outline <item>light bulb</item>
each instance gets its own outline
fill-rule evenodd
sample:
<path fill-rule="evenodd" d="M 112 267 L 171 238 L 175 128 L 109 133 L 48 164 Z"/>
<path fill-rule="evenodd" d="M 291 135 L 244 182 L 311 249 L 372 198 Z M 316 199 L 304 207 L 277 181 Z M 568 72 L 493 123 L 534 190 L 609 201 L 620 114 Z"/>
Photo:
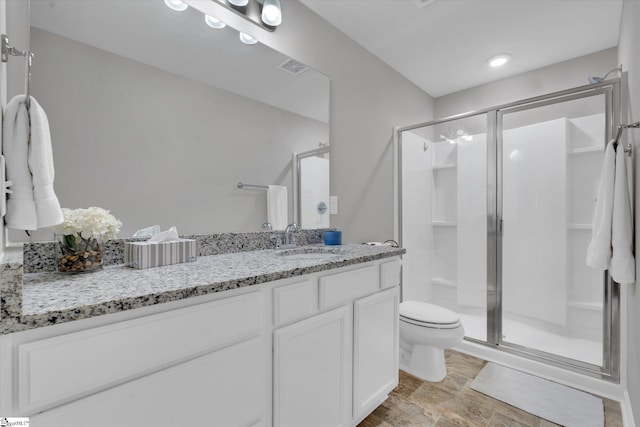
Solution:
<path fill-rule="evenodd" d="M 226 24 L 219 20 L 209 15 L 205 15 L 205 20 L 206 24 L 212 28 L 217 29 L 221 29 L 226 27 Z"/>
<path fill-rule="evenodd" d="M 249 0 L 228 0 L 229 3 L 235 6 L 242 7 L 246 6 L 248 4 Z"/>
<path fill-rule="evenodd" d="M 243 44 L 252 45 L 257 43 L 257 40 L 251 36 L 245 33 L 241 32 L 240 31 L 239 37 Z"/>
<path fill-rule="evenodd" d="M 277 26 L 281 24 L 282 20 L 281 6 L 279 0 L 264 0 L 261 18 L 264 23 L 271 26 Z"/>
<path fill-rule="evenodd" d="M 184 11 L 188 8 L 187 4 L 180 0 L 164 0 L 164 3 L 171 9 L 175 11 Z"/>
<path fill-rule="evenodd" d="M 510 61 L 511 59 L 511 55 L 509 54 L 502 54 L 491 57 L 488 61 L 489 66 L 494 67 L 499 67 L 504 65 Z"/>

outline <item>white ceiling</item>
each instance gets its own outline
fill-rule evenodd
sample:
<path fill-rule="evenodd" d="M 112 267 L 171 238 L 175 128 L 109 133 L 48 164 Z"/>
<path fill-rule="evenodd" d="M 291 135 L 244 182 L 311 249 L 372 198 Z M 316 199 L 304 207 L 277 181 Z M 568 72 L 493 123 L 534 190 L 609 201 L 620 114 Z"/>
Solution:
<path fill-rule="evenodd" d="M 160 0 L 31 0 L 31 25 L 36 27 L 151 66 L 250 98 L 273 106 L 327 123 L 329 111 L 329 78 L 311 69 L 297 75 L 290 74 L 277 67 L 289 58 L 284 55 L 260 43 L 250 46 L 240 43 L 237 31 L 229 27 L 219 30 L 210 29 L 205 23 L 203 13 L 191 8 L 183 12 L 172 11 Z M 37 67 L 38 52 L 35 52 L 34 67 Z"/>
<path fill-rule="evenodd" d="M 622 0 L 437 0 L 422 8 L 417 5 L 418 0 L 300 0 L 307 6 L 431 95 L 437 97 L 618 45 Z M 499 69 L 489 69 L 487 59 L 499 53 L 509 53 L 514 57 L 510 63 Z M 585 78 L 592 73 L 585 69 Z"/>

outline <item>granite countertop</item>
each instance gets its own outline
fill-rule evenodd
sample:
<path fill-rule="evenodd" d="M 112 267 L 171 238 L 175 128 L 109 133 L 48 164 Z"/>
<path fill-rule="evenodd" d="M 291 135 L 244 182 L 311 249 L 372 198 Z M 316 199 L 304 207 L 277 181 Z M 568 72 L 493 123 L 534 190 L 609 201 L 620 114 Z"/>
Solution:
<path fill-rule="evenodd" d="M 319 258 L 293 258 L 280 256 L 273 250 L 259 250 L 198 257 L 196 262 L 186 263 L 141 270 L 134 269 L 121 265 L 106 267 L 101 271 L 83 275 L 62 275 L 56 272 L 29 273 L 24 275 L 23 279 L 21 316 L 17 319 L 4 318 L 0 323 L 0 333 L 9 333 L 162 303 L 318 272 L 403 254 L 405 249 L 386 246 L 370 246 L 359 244 L 350 244 L 337 247 L 336 254 Z M 312 251 L 319 246 L 299 247 L 297 251 Z"/>

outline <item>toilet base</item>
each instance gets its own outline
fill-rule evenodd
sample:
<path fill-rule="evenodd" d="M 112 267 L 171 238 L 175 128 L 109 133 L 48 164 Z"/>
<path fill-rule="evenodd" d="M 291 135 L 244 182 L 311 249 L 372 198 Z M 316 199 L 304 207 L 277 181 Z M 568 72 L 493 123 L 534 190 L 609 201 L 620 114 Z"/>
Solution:
<path fill-rule="evenodd" d="M 409 359 L 407 363 L 403 363 L 403 368 L 409 373 L 424 380 L 432 382 L 441 382 L 446 376 L 446 367 L 444 353 L 444 349 L 429 346 L 419 345 L 414 345 Z"/>

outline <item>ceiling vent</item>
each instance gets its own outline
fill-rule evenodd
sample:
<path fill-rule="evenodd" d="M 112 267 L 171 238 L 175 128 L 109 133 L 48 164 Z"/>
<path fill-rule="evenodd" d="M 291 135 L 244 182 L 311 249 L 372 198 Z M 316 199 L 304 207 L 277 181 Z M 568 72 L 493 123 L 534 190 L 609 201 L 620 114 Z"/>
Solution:
<path fill-rule="evenodd" d="M 421 8 L 425 7 L 435 2 L 437 0 L 415 0 L 415 3 Z"/>
<path fill-rule="evenodd" d="M 308 69 L 306 65 L 300 62 L 290 58 L 286 60 L 286 61 L 279 65 L 279 68 L 289 73 L 294 75 L 298 75 L 302 73 Z"/>

